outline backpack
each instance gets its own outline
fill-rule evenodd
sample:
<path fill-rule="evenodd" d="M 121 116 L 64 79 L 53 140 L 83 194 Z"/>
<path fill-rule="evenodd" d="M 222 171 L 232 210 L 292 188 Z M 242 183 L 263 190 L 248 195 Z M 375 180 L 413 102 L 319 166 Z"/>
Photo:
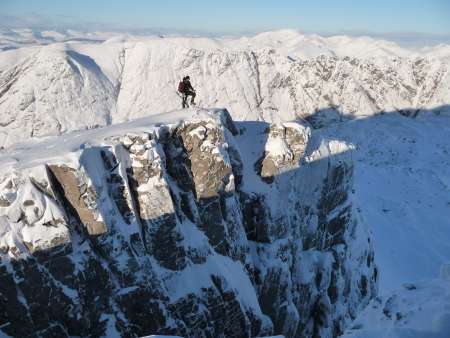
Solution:
<path fill-rule="evenodd" d="M 178 92 L 183 93 L 184 93 L 185 89 L 185 85 L 183 81 L 181 81 L 178 86 Z"/>

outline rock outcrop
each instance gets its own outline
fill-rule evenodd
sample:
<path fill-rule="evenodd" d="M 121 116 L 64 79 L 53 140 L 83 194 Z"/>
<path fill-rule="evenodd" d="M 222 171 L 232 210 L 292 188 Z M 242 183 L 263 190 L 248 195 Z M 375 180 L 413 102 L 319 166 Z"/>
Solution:
<path fill-rule="evenodd" d="M 5 168 L 1 177 L 0 214 L 0 332 L 15 337 L 123 336 L 136 337 L 152 334 L 171 334 L 188 337 L 251 337 L 282 333 L 287 337 L 336 337 L 377 292 L 377 273 L 369 232 L 355 218 L 352 202 L 353 163 L 351 157 L 352 147 L 342 142 L 318 139 L 307 126 L 295 122 L 280 125 L 233 123 L 227 111 L 211 111 L 198 118 L 171 125 L 149 126 L 147 133 L 141 130 L 111 137 L 78 149 L 70 158 L 42 159 L 39 165 Z"/>

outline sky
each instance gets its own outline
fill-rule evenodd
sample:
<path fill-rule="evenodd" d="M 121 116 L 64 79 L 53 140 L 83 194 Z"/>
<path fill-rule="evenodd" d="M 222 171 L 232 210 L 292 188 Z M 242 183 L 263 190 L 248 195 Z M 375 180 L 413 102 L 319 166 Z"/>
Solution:
<path fill-rule="evenodd" d="M 354 32 L 371 32 L 380 34 L 396 32 L 407 33 L 419 33 L 431 35 L 450 35 L 450 0 L 311 0 L 307 1 L 299 0 L 192 0 L 188 1 L 174 0 L 41 0 L 0 0 L 0 25 L 5 26 L 31 25 L 40 26 L 59 26 L 94 25 L 106 27 L 139 28 L 164 28 L 189 31 L 233 33 L 243 31 L 261 31 L 285 28 L 297 29 L 306 32 L 329 33 Z"/>

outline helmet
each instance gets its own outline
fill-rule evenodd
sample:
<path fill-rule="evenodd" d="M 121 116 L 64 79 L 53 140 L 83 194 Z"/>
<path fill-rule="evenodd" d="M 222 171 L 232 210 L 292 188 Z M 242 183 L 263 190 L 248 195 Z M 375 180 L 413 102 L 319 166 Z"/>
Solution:
<path fill-rule="evenodd" d="M 189 76 L 185 76 L 186 81 L 187 80 L 190 80 L 190 77 Z"/>

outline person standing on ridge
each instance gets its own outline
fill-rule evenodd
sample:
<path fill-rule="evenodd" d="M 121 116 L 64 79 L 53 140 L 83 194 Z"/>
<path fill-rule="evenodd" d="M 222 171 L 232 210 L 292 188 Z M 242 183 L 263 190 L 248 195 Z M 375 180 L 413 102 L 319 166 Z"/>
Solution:
<path fill-rule="evenodd" d="M 188 96 L 191 96 L 191 99 L 190 103 L 195 106 L 194 98 L 195 100 L 196 93 L 194 88 L 192 87 L 189 76 L 185 76 L 182 81 L 182 82 L 179 83 L 178 90 L 182 95 L 182 108 L 188 108 L 189 106 L 187 102 L 188 98 Z"/>

